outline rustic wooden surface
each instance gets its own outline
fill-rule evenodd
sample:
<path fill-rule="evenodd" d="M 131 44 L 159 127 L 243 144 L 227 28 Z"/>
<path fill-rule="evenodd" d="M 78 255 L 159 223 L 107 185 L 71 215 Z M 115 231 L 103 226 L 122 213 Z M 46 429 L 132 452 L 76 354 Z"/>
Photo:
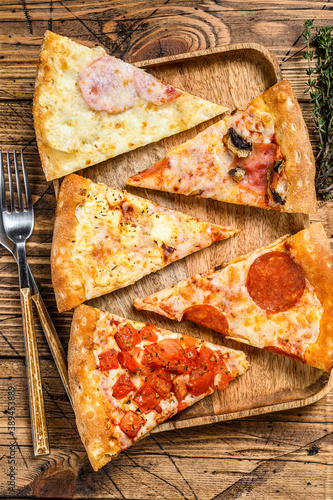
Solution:
<path fill-rule="evenodd" d="M 1 355 L 0 402 L 0 496 L 13 496 L 152 499 L 292 499 L 314 498 L 328 500 L 333 497 L 333 425 L 331 413 L 333 398 L 331 394 L 314 405 L 295 410 L 192 429 L 178 430 L 153 435 L 97 473 L 91 471 L 77 433 L 73 414 L 41 331 L 37 328 L 45 400 L 51 444 L 56 458 L 33 459 L 28 407 L 17 271 L 12 258 L 0 248 L 0 349 Z M 329 1 L 269 1 L 244 2 L 207 0 L 203 2 L 173 0 L 148 2 L 103 1 L 77 2 L 70 0 L 43 2 L 24 0 L 19 3 L 3 0 L 1 8 L 0 57 L 0 104 L 1 110 L 0 133 L 1 149 L 24 147 L 34 196 L 36 221 L 35 230 L 28 246 L 28 260 L 63 343 L 67 347 L 69 321 L 72 313 L 57 315 L 50 280 L 49 258 L 55 202 L 53 186 L 45 182 L 40 165 L 32 126 L 31 107 L 36 62 L 43 32 L 48 28 L 86 43 L 104 45 L 109 52 L 130 61 L 135 61 L 213 47 L 223 44 L 241 42 L 258 42 L 271 49 L 281 64 L 283 76 L 289 79 L 299 98 L 314 145 L 316 140 L 310 119 L 311 107 L 303 92 L 306 86 L 305 61 L 299 54 L 304 19 L 312 18 L 319 25 L 333 24 L 333 15 Z M 332 203 L 324 205 L 314 219 L 323 222 L 329 236 L 333 235 Z"/>

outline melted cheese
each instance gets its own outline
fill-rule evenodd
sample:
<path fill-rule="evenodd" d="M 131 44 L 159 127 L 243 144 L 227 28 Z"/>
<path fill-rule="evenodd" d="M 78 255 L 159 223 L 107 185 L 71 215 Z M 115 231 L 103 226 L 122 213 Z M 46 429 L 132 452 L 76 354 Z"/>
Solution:
<path fill-rule="evenodd" d="M 101 295 L 131 284 L 147 274 L 157 271 L 171 262 L 211 244 L 217 238 L 213 232 L 221 233 L 220 239 L 225 237 L 222 228 L 202 222 L 180 213 L 160 207 L 144 199 L 108 187 L 102 184 L 91 183 L 84 203 L 76 208 L 75 216 L 78 222 L 73 245 L 73 257 L 79 272 L 84 278 L 85 295 L 87 299 Z"/>
<path fill-rule="evenodd" d="M 307 279 L 304 293 L 295 306 L 286 311 L 273 314 L 262 309 L 251 299 L 246 286 L 247 275 L 249 267 L 256 258 L 267 252 L 283 250 L 283 242 L 259 250 L 219 271 L 181 281 L 169 289 L 164 290 L 144 299 L 135 302 L 135 306 L 140 309 L 150 310 L 171 318 L 181 321 L 185 310 L 190 306 L 208 303 L 219 311 L 224 313 L 228 321 L 230 338 L 261 348 L 270 347 L 280 348 L 302 358 L 308 345 L 316 342 L 320 329 L 320 322 L 323 312 L 323 308 L 317 296 L 313 287 Z"/>

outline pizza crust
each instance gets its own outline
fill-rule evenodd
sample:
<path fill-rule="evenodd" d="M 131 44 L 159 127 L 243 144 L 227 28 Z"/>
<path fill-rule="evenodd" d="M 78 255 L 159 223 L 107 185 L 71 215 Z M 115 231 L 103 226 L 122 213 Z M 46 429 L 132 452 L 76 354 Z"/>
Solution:
<path fill-rule="evenodd" d="M 81 306 L 75 309 L 72 322 L 68 352 L 68 370 L 70 389 L 72 397 L 78 431 L 85 447 L 91 464 L 95 471 L 104 466 L 111 458 L 119 453 L 120 447 L 113 435 L 115 427 L 108 415 L 106 399 L 102 397 L 100 390 L 100 378 L 96 369 L 96 362 L 93 353 L 93 338 L 98 318 L 98 312 L 92 308 Z"/>
<path fill-rule="evenodd" d="M 104 111 L 94 111 L 85 103 L 78 85 L 78 78 L 81 71 L 94 61 L 106 55 L 105 50 L 101 47 L 89 48 L 74 42 L 68 38 L 46 31 L 42 46 L 38 65 L 33 106 L 34 121 L 38 147 L 45 175 L 48 181 L 100 162 L 136 148 L 191 128 L 200 123 L 225 112 L 227 108 L 202 99 L 185 92 L 174 100 L 159 106 L 141 100 L 133 107 L 121 113 L 111 114 Z"/>
<path fill-rule="evenodd" d="M 284 80 L 278 84 L 273 86 L 251 103 L 253 105 L 258 105 L 260 109 L 264 108 L 267 112 L 271 113 L 274 119 L 275 127 L 276 139 L 280 147 L 282 154 L 286 159 L 286 164 L 285 171 L 288 181 L 288 193 L 285 204 L 280 211 L 285 211 L 291 213 L 316 213 L 317 209 L 316 195 L 314 187 L 315 171 L 315 161 L 311 146 L 307 128 L 305 124 L 299 104 L 288 81 Z"/>

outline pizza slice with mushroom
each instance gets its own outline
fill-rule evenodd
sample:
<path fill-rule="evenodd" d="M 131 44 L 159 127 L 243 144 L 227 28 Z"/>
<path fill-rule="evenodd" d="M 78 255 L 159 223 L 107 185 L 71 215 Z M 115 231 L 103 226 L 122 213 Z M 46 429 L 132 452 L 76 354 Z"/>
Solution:
<path fill-rule="evenodd" d="M 170 150 L 164 159 L 127 180 L 128 185 L 136 186 L 176 193 L 214 199 L 225 202 L 248 205 L 285 212 L 315 213 L 317 208 L 314 183 L 315 163 L 307 130 L 298 102 L 288 81 L 285 80 L 276 84 L 243 108 L 236 109 L 223 119 L 183 144 Z"/>
<path fill-rule="evenodd" d="M 143 299 L 136 300 L 135 307 L 155 312 L 175 320 L 189 320 L 217 331 L 235 340 L 287 356 L 324 370 L 330 371 L 333 364 L 333 257 L 328 240 L 321 224 L 317 223 L 293 236 L 286 236 L 262 248 L 209 271 L 180 282 L 169 288 Z"/>
<path fill-rule="evenodd" d="M 227 108 L 200 98 L 162 82 L 143 70 L 107 54 L 102 47 L 89 48 L 57 34 L 46 31 L 40 55 L 37 75 L 33 111 L 37 142 L 42 164 L 47 180 L 51 180 L 124 153 L 193 127 L 198 124 L 225 112 Z"/>
<path fill-rule="evenodd" d="M 246 371 L 249 365 L 243 352 L 206 342 L 186 335 L 182 335 L 158 328 L 154 325 L 135 322 L 97 309 L 81 305 L 74 312 L 69 344 L 68 362 L 70 386 L 78 429 L 94 470 L 101 468 L 119 453 L 146 436 L 159 424 L 218 389 L 225 390 L 233 379 Z"/>
<path fill-rule="evenodd" d="M 150 201 L 87 179 L 71 173 L 63 181 L 60 190 L 57 205 L 51 256 L 52 281 L 59 311 L 69 310 L 87 299 L 97 297 L 132 284 L 144 276 L 214 243 L 232 236 L 238 231 L 232 228 L 207 223 L 179 212 L 159 206 Z"/>

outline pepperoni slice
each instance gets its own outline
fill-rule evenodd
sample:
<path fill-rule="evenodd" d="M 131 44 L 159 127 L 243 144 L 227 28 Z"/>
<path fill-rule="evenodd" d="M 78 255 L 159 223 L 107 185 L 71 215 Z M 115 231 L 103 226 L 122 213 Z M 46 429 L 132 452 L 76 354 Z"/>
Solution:
<path fill-rule="evenodd" d="M 132 439 L 136 437 L 139 432 L 141 428 L 145 423 L 144 419 L 139 415 L 132 411 L 127 411 L 123 417 L 119 424 L 120 428 L 128 437 Z"/>
<path fill-rule="evenodd" d="M 156 105 L 161 105 L 174 100 L 182 94 L 182 92 L 169 85 L 165 84 L 158 80 L 150 74 L 142 71 L 136 70 L 134 76 L 136 90 L 140 98 L 141 98 Z"/>
<path fill-rule="evenodd" d="M 285 311 L 293 307 L 302 296 L 306 285 L 305 276 L 300 266 L 292 260 L 290 256 L 286 253 L 278 251 L 272 251 L 264 254 L 258 257 L 251 265 L 248 274 L 246 286 L 249 294 L 255 303 L 268 312 L 275 313 Z"/>
<path fill-rule="evenodd" d="M 98 356 L 100 362 L 99 367 L 100 371 L 107 371 L 113 369 L 115 369 L 119 367 L 117 356 L 117 352 L 115 349 L 111 349 L 107 351 L 106 351 Z"/>
<path fill-rule="evenodd" d="M 191 306 L 185 310 L 183 315 L 183 319 L 192 321 L 198 324 L 212 329 L 226 335 L 228 334 L 228 321 L 224 314 L 219 312 L 214 306 L 201 304 L 202 305 L 195 305 Z"/>
<path fill-rule="evenodd" d="M 135 386 L 131 380 L 126 374 L 122 374 L 113 386 L 112 391 L 112 395 L 117 399 L 122 399 L 126 397 L 129 393 L 136 390 Z"/>
<path fill-rule="evenodd" d="M 98 59 L 88 66 L 83 69 L 79 77 L 79 85 L 84 99 L 88 106 L 94 110 L 99 111 L 106 111 L 110 113 L 117 113 L 122 112 L 130 108 L 135 104 L 137 97 L 137 93 L 134 81 L 134 67 L 112 56 L 105 56 Z"/>
<path fill-rule="evenodd" d="M 123 112 L 134 106 L 139 98 L 156 105 L 161 105 L 171 101 L 180 96 L 182 92 L 169 85 L 162 83 L 150 74 L 136 68 L 112 56 L 103 56 L 92 63 L 82 70 L 79 77 L 79 84 L 83 98 L 88 106 L 95 111 L 105 111 L 113 114 Z"/>
<path fill-rule="evenodd" d="M 131 325 L 127 324 L 116 333 L 114 337 L 118 345 L 121 350 L 129 351 L 133 349 L 133 347 L 141 342 L 141 338 L 137 330 Z"/>

